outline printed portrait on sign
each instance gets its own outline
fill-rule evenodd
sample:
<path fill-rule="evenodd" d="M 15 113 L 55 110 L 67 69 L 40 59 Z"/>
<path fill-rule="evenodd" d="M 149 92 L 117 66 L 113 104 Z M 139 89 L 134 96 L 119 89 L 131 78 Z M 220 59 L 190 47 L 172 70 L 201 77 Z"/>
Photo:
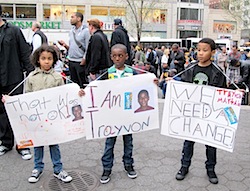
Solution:
<path fill-rule="evenodd" d="M 135 113 L 143 112 L 145 111 L 152 110 L 155 108 L 151 106 L 150 105 L 150 95 L 148 90 L 144 89 L 140 90 L 138 94 L 137 99 L 139 106 L 134 112 Z"/>
<path fill-rule="evenodd" d="M 83 119 L 84 119 L 82 112 L 83 112 L 82 109 L 81 105 L 76 105 L 72 107 L 72 113 L 74 117 L 72 121 L 75 122 L 73 121 L 77 121 Z"/>

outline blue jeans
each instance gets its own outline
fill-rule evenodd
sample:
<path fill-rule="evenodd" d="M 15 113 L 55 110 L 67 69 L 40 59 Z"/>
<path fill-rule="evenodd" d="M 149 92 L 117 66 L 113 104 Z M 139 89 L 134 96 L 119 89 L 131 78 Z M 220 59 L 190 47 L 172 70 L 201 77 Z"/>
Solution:
<path fill-rule="evenodd" d="M 54 173 L 59 173 L 63 169 L 61 161 L 61 157 L 59 147 L 58 145 L 49 145 L 51 159 L 53 164 Z M 34 169 L 37 169 L 39 171 L 43 171 L 44 165 L 43 161 L 44 151 L 44 146 L 39 146 L 41 147 L 34 147 L 34 161 L 35 165 Z"/>
<path fill-rule="evenodd" d="M 164 98 L 166 93 L 167 84 L 168 83 L 164 82 L 162 87 L 162 91 Z"/>
<path fill-rule="evenodd" d="M 102 162 L 104 170 L 111 170 L 113 166 L 114 156 L 114 146 L 116 142 L 117 137 L 111 137 L 106 139 L 104 154 L 102 157 Z M 123 135 L 124 152 L 123 159 L 124 166 L 129 166 L 133 164 L 134 162 L 133 158 L 132 157 L 133 146 L 132 141 L 133 141 L 132 134 L 127 134 L 129 135 Z"/>
<path fill-rule="evenodd" d="M 193 155 L 194 143 L 196 143 L 191 141 L 185 140 L 183 147 L 182 154 L 182 158 L 181 160 L 182 166 L 187 167 L 189 167 L 191 164 L 191 159 Z M 217 148 L 206 145 L 205 144 L 206 148 L 206 153 L 207 161 L 205 162 L 206 168 L 206 169 L 213 170 L 216 164 L 216 149 Z"/>

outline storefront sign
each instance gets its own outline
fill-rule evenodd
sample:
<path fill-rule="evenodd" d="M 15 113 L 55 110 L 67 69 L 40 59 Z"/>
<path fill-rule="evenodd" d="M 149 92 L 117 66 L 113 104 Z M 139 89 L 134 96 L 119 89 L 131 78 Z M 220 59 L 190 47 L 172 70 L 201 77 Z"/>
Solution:
<path fill-rule="evenodd" d="M 41 21 L 40 24 L 41 22 L 42 29 L 61 29 L 61 22 L 55 21 Z M 31 28 L 32 26 L 32 22 L 34 21 L 20 21 L 14 20 L 16 21 L 10 21 L 10 23 L 23 29 Z"/>
<path fill-rule="evenodd" d="M 213 32 L 216 33 L 231 34 L 236 33 L 236 22 L 232 21 L 233 22 L 227 21 L 214 21 L 213 24 Z"/>
<path fill-rule="evenodd" d="M 177 24 L 182 24 L 191 25 L 195 26 L 193 25 L 200 26 L 204 23 L 200 20 L 179 20 L 178 19 Z"/>
<path fill-rule="evenodd" d="M 111 22 L 104 22 L 103 26 L 103 30 L 114 30 L 114 24 Z"/>

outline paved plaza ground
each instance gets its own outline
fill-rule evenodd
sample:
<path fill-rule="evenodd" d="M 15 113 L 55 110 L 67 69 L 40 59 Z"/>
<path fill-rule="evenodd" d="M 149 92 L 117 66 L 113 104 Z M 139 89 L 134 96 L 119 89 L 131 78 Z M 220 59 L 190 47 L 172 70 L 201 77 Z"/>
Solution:
<path fill-rule="evenodd" d="M 73 178 L 80 174 L 85 174 L 82 179 L 74 179 L 71 183 L 71 187 L 59 182 L 52 177 L 53 170 L 47 146 L 44 159 L 45 165 L 44 173 L 39 182 L 31 185 L 27 180 L 30 175 L 33 168 L 33 159 L 29 161 L 23 161 L 14 149 L 0 158 L 0 191 L 42 191 L 59 190 L 58 188 L 65 187 L 61 190 L 76 190 L 83 191 L 87 190 L 106 191 L 121 191 L 125 190 L 138 191 L 250 191 L 250 122 L 247 120 L 250 119 L 250 106 L 242 106 L 239 125 L 237 131 L 235 148 L 233 153 L 228 152 L 218 149 L 216 170 L 219 180 L 219 184 L 215 185 L 209 183 L 205 168 L 205 146 L 201 144 L 196 143 L 193 159 L 189 174 L 183 181 L 176 181 L 175 176 L 180 167 L 180 162 L 183 140 L 176 139 L 160 135 L 160 129 L 134 134 L 134 152 L 135 168 L 138 174 L 136 179 L 129 179 L 123 169 L 122 159 L 123 151 L 123 146 L 121 137 L 118 138 L 115 148 L 115 160 L 110 183 L 103 185 L 99 183 L 99 178 L 102 173 L 101 157 L 103 153 L 105 140 L 103 139 L 89 141 L 82 139 L 60 145 L 64 167 L 69 172 L 73 173 Z M 164 100 L 159 99 L 160 119 L 161 120 Z M 81 181 L 85 181 L 85 185 Z"/>

